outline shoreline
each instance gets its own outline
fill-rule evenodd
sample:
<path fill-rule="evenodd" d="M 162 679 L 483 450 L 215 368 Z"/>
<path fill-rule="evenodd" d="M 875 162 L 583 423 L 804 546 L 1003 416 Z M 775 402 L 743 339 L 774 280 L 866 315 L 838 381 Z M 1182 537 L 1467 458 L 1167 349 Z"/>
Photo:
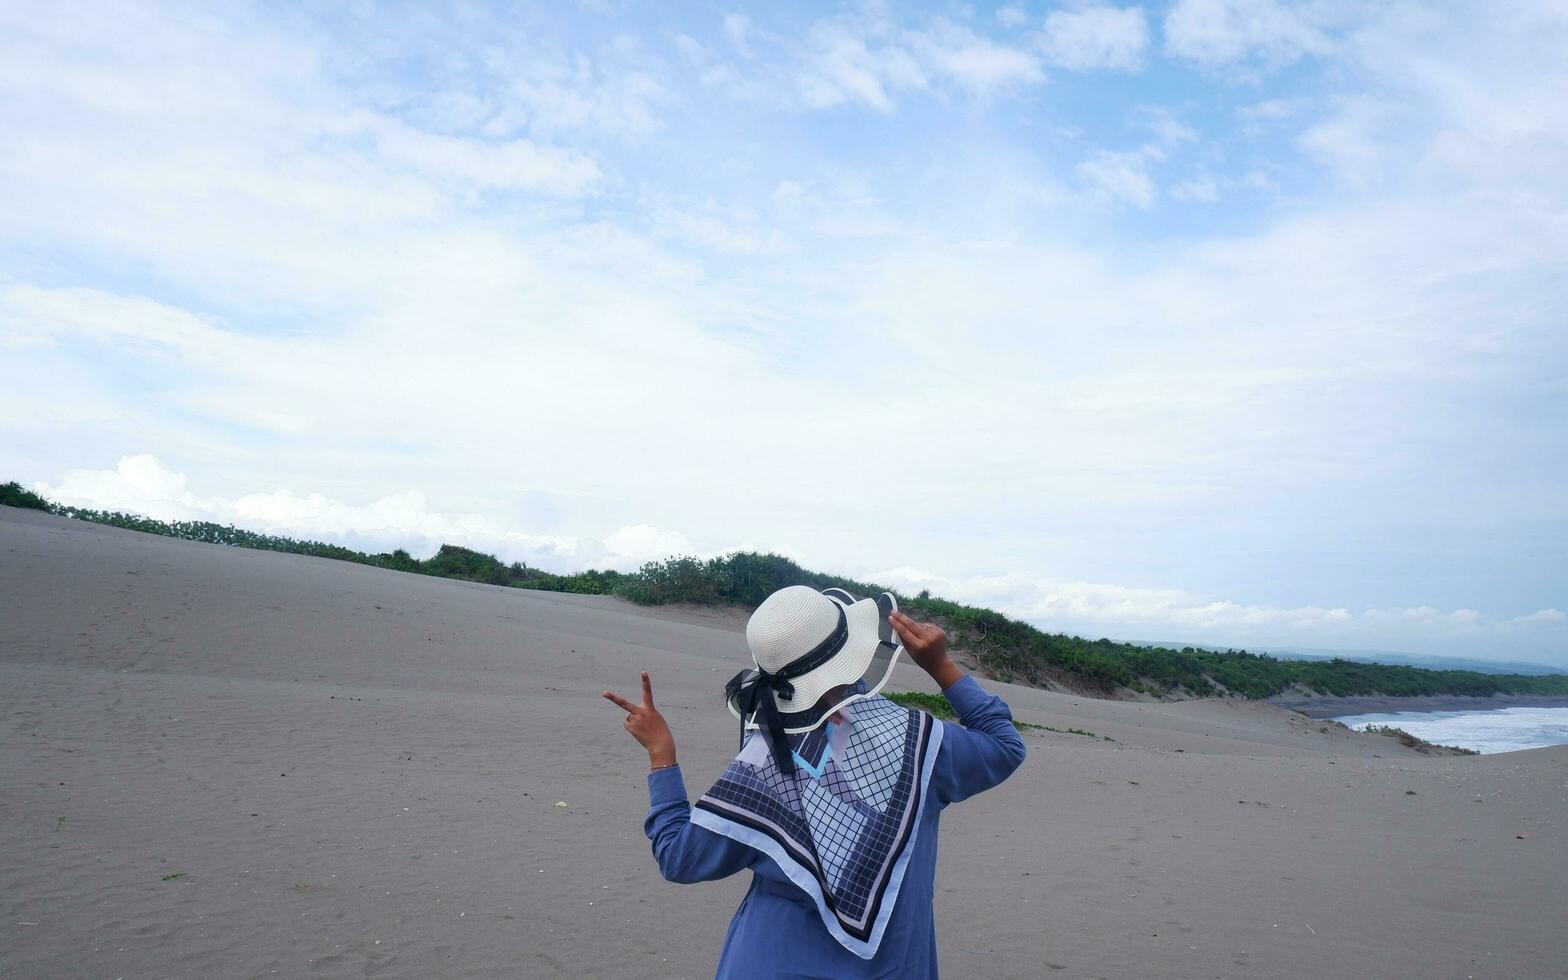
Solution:
<path fill-rule="evenodd" d="M 1484 711 L 1515 707 L 1568 707 L 1568 697 L 1551 695 L 1496 695 L 1484 697 L 1471 696 L 1434 695 L 1405 697 L 1365 696 L 1306 698 L 1270 698 L 1265 703 L 1301 713 L 1316 720 L 1367 714 L 1444 711 Z"/>

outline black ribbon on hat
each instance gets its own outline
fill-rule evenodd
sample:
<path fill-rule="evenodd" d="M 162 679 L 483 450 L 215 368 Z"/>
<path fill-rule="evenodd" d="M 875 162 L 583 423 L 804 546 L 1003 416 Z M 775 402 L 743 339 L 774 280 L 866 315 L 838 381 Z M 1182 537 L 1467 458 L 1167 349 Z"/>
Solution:
<path fill-rule="evenodd" d="M 813 649 L 773 674 L 759 668 L 738 672 L 726 685 L 726 696 L 736 708 L 740 716 L 740 743 L 744 745 L 747 719 L 757 720 L 767 739 L 778 767 L 787 775 L 792 776 L 797 772 L 782 718 L 775 697 L 794 698 L 794 688 L 790 681 L 824 665 L 844 647 L 848 637 L 847 617 L 842 606 L 834 602 L 839 617 L 836 629 Z"/>

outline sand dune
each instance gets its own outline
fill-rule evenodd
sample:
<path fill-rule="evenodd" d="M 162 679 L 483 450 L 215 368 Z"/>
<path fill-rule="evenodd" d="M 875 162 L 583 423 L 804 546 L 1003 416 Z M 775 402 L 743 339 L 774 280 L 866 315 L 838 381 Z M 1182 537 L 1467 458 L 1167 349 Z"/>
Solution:
<path fill-rule="evenodd" d="M 732 612 L 645 610 L 617 600 L 498 589 L 310 558 L 188 543 L 0 508 L 0 977 L 708 976 L 745 880 L 680 887 L 659 880 L 642 834 L 645 760 L 598 691 L 631 688 L 644 667 L 675 730 L 693 793 L 723 766 L 736 733 L 716 694 L 745 651 Z M 945 815 L 937 915 L 944 973 L 953 977 L 1567 977 L 1568 747 L 1477 758 L 1430 758 L 1263 704 L 1105 702 L 995 684 L 1022 720 L 1113 738 L 1030 732 L 1030 760 L 1009 783 Z M 929 691 L 911 667 L 898 681 Z"/>

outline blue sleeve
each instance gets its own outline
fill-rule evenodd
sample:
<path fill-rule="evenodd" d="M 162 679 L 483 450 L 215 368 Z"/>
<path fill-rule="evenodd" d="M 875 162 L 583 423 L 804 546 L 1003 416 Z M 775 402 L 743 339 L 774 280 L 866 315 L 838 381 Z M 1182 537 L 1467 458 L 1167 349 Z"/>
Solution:
<path fill-rule="evenodd" d="M 1018 768 L 1026 754 L 1025 744 L 1013 723 L 1009 708 L 998 696 L 987 694 L 971 676 L 966 676 L 942 692 L 958 715 L 959 725 L 945 724 L 931 782 L 932 792 L 940 804 L 958 802 L 1000 784 Z"/>
<path fill-rule="evenodd" d="M 645 833 L 652 843 L 652 851 L 664 878 L 672 882 L 689 883 L 723 878 L 747 868 L 759 854 L 754 849 L 690 822 L 691 811 L 680 770 L 677 766 L 650 772 L 648 778 L 650 808 L 644 823 Z"/>

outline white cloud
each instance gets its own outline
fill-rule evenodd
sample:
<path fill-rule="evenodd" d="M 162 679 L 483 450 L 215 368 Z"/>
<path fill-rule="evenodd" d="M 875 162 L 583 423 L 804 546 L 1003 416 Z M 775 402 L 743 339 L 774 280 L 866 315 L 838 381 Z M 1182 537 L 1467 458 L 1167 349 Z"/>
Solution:
<path fill-rule="evenodd" d="M 84 508 L 135 513 L 167 521 L 194 520 L 230 524 L 249 530 L 344 544 L 373 551 L 403 548 L 426 558 L 443 542 L 490 550 L 506 561 L 518 560 L 559 570 L 607 555 L 612 566 L 627 566 L 633 557 L 620 547 L 581 541 L 574 536 L 533 534 L 500 527 L 477 514 L 449 514 L 433 511 L 423 493 L 412 491 L 385 495 L 362 504 L 353 504 L 313 492 L 300 494 L 288 489 L 246 493 L 237 497 L 199 496 L 189 489 L 189 479 L 149 453 L 122 458 L 113 470 L 72 470 L 55 483 L 39 482 L 37 491 L 60 503 Z"/>
<path fill-rule="evenodd" d="M 600 70 L 581 59 L 552 59 L 531 51 L 517 52 L 498 69 L 505 86 L 498 110 L 484 127 L 491 134 L 506 134 L 521 128 L 537 133 L 558 135 L 578 131 L 600 132 L 624 139 L 642 138 L 661 129 L 661 113 L 674 99 L 655 66 L 611 62 Z"/>
<path fill-rule="evenodd" d="M 747 63 L 744 69 L 721 61 L 705 50 L 687 52 L 709 83 L 721 85 L 733 95 L 748 101 L 783 102 L 791 107 L 816 110 L 855 105 L 881 113 L 893 113 L 902 94 L 947 91 L 983 97 L 1040 83 L 1045 78 L 1035 53 L 994 39 L 952 20 L 937 17 L 922 25 L 908 25 L 872 7 L 857 16 L 828 17 L 810 24 L 802 39 L 766 38 L 783 56 L 768 62 Z M 761 35 L 752 27 L 747 38 Z"/>
<path fill-rule="evenodd" d="M 1047 15 L 1039 44 L 1048 63 L 1071 70 L 1098 69 L 1136 70 L 1142 66 L 1149 43 L 1149 33 L 1145 13 L 1141 7 L 1119 8 L 1107 6 L 1088 6 L 1075 9 L 1057 9 Z"/>
<path fill-rule="evenodd" d="M 1140 208 L 1149 208 L 1154 204 L 1157 194 L 1156 185 L 1147 170 L 1152 156 L 1144 151 L 1115 151 L 1099 150 L 1078 164 L 1075 171 L 1078 177 L 1094 194 Z"/>
<path fill-rule="evenodd" d="M 1182 182 L 1170 189 L 1170 195 L 1173 199 L 1203 203 L 1213 203 L 1219 199 L 1219 185 L 1212 177 L 1200 176 Z"/>
<path fill-rule="evenodd" d="M 701 550 L 683 533 L 642 523 L 625 525 L 600 540 L 525 532 L 501 526 L 477 514 L 449 514 L 433 510 L 423 493 L 405 490 L 356 505 L 315 492 L 300 493 L 287 489 L 245 493 L 233 498 L 196 495 L 187 477 L 148 453 L 122 458 L 114 470 L 73 470 L 56 482 L 35 484 L 38 491 L 66 505 L 143 514 L 163 520 L 205 520 L 298 538 L 326 540 L 372 551 L 406 548 L 420 558 L 432 554 L 441 543 L 458 544 L 560 572 L 600 566 L 631 570 L 646 562 L 678 555 L 708 557 L 739 549 L 756 550 L 749 542 L 732 548 Z M 1352 609 L 1341 607 L 1290 607 L 1216 599 L 1182 590 L 1047 579 L 1019 573 L 954 577 L 911 566 L 867 572 L 865 578 L 911 592 L 927 589 L 945 598 L 997 608 L 1046 629 L 1133 638 L 1238 644 L 1328 642 L 1363 645 L 1487 634 L 1519 625 L 1554 628 L 1568 622 L 1568 615 L 1552 608 L 1496 623 L 1474 609 L 1443 610 L 1429 606 Z M 797 557 L 792 548 L 762 548 Z"/>
<path fill-rule="evenodd" d="M 1167 193 L 1171 199 L 1199 203 L 1213 203 L 1237 193 L 1274 193 L 1279 189 L 1270 176 L 1261 172 L 1254 171 L 1237 175 L 1217 175 L 1203 171 L 1170 187 Z"/>
<path fill-rule="evenodd" d="M 1561 455 L 1566 180 L 1561 33 L 1537 7 L 1384 9 L 1351 32 L 1334 31 L 1316 6 L 1291 8 L 1333 41 L 1331 70 L 1244 92 L 1200 73 L 1189 104 L 1153 75 L 1111 86 L 1091 105 L 1040 105 L 1027 61 L 1010 59 L 980 14 L 890 17 L 874 6 L 826 22 L 847 45 L 842 75 L 825 75 L 827 118 L 795 115 L 823 37 L 769 34 L 773 13 L 746 28 L 747 56 L 710 23 L 713 83 L 664 69 L 646 47 L 450 25 L 427 40 L 353 36 L 399 18 L 291 29 L 264 16 L 206 31 L 150 7 L 82 15 L 0 14 L 0 242 L 9 276 L 0 281 L 0 478 L 30 479 L 150 451 L 192 477 L 182 490 L 114 470 L 126 499 L 234 510 L 244 498 L 265 518 L 367 536 L 394 525 L 458 534 L 482 516 L 487 551 L 519 532 L 517 551 L 591 564 L 618 559 L 604 540 L 621 527 L 679 528 L 699 555 L 730 542 L 788 540 L 810 566 L 852 572 L 888 565 L 1013 574 L 1059 586 L 1058 609 L 1170 608 L 1156 638 L 1182 639 L 1190 622 L 1332 630 L 1339 610 L 1395 647 L 1463 647 L 1465 606 L 1489 618 L 1552 603 L 1561 576 L 1545 560 L 1568 512 Z M 1299 179 L 1304 144 L 1183 128 L 1237 98 L 1261 105 L 1307 91 L 1294 113 L 1255 108 L 1260 126 L 1322 128 L 1308 158 L 1365 173 L 1351 195 Z M 1083 140 L 1121 124 L 1149 146 L 1097 154 Z M 1508 643 L 1548 651 L 1558 623 L 1513 626 Z M 1086 590 L 1083 581 L 1171 584 L 1171 597 Z M 1163 202 L 1214 195 L 1227 205 L 1195 222 Z M 789 473 L 836 474 L 871 491 L 824 490 Z M 1235 192 L 1272 179 L 1283 192 L 1267 209 Z M 1382 570 L 1374 586 L 1342 591 L 1344 567 Z M 1241 68 L 1269 63 L 1268 45 L 1249 47 Z M 918 480 L 905 476 L 912 459 L 939 459 Z"/>
<path fill-rule="evenodd" d="M 431 556 L 441 544 L 455 544 L 494 554 L 506 562 L 517 561 L 563 573 L 591 567 L 633 570 L 644 563 L 676 556 L 712 557 L 736 550 L 762 550 L 789 555 L 790 549 L 759 547 L 748 542 L 730 547 L 700 550 L 682 533 L 641 523 L 625 525 L 600 539 L 528 532 L 504 526 L 478 514 L 435 511 L 424 494 L 411 489 L 356 504 L 322 494 L 281 488 L 226 497 L 219 495 L 200 496 L 191 490 L 188 476 L 171 468 L 151 453 L 123 457 L 113 470 L 70 470 L 57 481 L 35 483 L 36 490 L 59 503 L 82 508 L 138 514 L 166 521 L 207 521 L 305 540 L 322 540 L 372 552 L 404 549 L 421 558 Z"/>
<path fill-rule="evenodd" d="M 1532 210 L 1553 210 L 1568 187 L 1568 103 L 1555 94 L 1568 79 L 1561 53 L 1566 20 L 1553 6 L 1527 2 L 1502 2 L 1490 5 L 1457 5 L 1436 10 L 1400 7 L 1350 33 L 1338 54 L 1342 70 L 1354 72 L 1364 81 L 1324 102 L 1324 112 L 1298 137 L 1301 149 L 1327 166 L 1341 182 L 1359 191 L 1382 187 L 1436 194 L 1467 192 L 1499 195 L 1521 203 L 1528 196 Z"/>
<path fill-rule="evenodd" d="M 1367 186 L 1380 178 L 1394 158 L 1394 144 L 1387 137 L 1398 115 L 1397 107 L 1378 99 L 1357 98 L 1343 101 L 1331 115 L 1302 132 L 1297 141 L 1304 151 L 1322 163 L 1341 181 L 1352 186 Z"/>
<path fill-rule="evenodd" d="M 726 37 L 733 45 L 744 50 L 749 50 L 749 42 L 754 33 L 754 26 L 749 16 L 736 13 L 729 13 L 724 16 L 722 23 L 723 31 Z"/>
<path fill-rule="evenodd" d="M 405 164 L 432 180 L 480 189 L 543 190 L 568 196 L 580 195 L 594 186 L 603 175 L 593 158 L 579 152 L 539 145 L 527 139 L 487 141 L 424 133 L 399 126 L 388 128 L 380 138 L 379 149 L 384 159 Z"/>
<path fill-rule="evenodd" d="M 1008 28 L 1014 28 L 1022 26 L 1028 23 L 1030 19 L 1029 14 L 1018 4 L 1007 4 L 998 8 L 995 15 L 998 23 L 1002 26 Z"/>
<path fill-rule="evenodd" d="M 1272 125 L 1278 124 L 1299 114 L 1307 104 L 1306 100 L 1299 98 L 1270 98 L 1248 105 L 1239 107 L 1235 111 L 1244 131 L 1250 135 L 1256 135 Z"/>
<path fill-rule="evenodd" d="M 911 47 L 936 74 L 951 80 L 962 88 L 980 94 L 987 94 L 999 89 L 1040 83 L 1045 78 L 1033 54 L 988 39 L 967 28 L 947 22 L 940 22 L 925 32 L 912 34 L 909 39 Z"/>
<path fill-rule="evenodd" d="M 778 227 L 758 219 L 755 214 L 726 210 L 710 200 L 699 204 L 680 205 L 673 202 L 662 202 L 650 209 L 653 225 L 658 235 L 671 237 L 692 245 L 734 255 L 775 255 L 795 251 L 799 244 Z"/>
<path fill-rule="evenodd" d="M 1042 579 L 1024 575 L 948 577 L 923 569 L 899 568 L 874 574 L 875 580 L 911 591 L 922 589 L 958 601 L 998 608 L 1049 631 L 1080 632 L 1122 638 L 1239 645 L 1280 644 L 1327 641 L 1346 646 L 1420 642 L 1491 635 L 1516 622 L 1561 623 L 1568 618 L 1553 610 L 1498 623 L 1471 609 L 1443 610 L 1427 606 L 1403 608 L 1289 607 L 1235 602 L 1192 594 L 1183 590 Z"/>
<path fill-rule="evenodd" d="M 1168 106 L 1150 104 L 1136 107 L 1130 115 L 1140 126 L 1148 130 L 1153 137 L 1153 147 L 1144 152 L 1157 151 L 1161 153 L 1184 144 L 1199 142 L 1199 135 L 1196 129 L 1183 119 L 1179 111 Z"/>
<path fill-rule="evenodd" d="M 822 109 L 844 104 L 859 104 L 881 112 L 891 111 L 894 105 L 891 93 L 899 89 L 925 87 L 928 83 L 928 74 L 911 53 L 898 45 L 879 45 L 866 39 L 847 25 L 824 22 L 813 29 L 802 67 L 793 81 L 802 103 L 809 108 Z"/>
<path fill-rule="evenodd" d="M 1515 617 L 1507 621 L 1509 624 L 1526 625 L 1545 625 L 1560 624 L 1568 622 L 1568 614 L 1554 608 L 1544 608 L 1532 613 Z"/>
<path fill-rule="evenodd" d="M 1275 0 L 1177 0 L 1166 16 L 1164 28 L 1167 51 L 1177 57 L 1214 65 L 1222 65 L 1254 58 L 1270 63 L 1286 63 L 1306 54 L 1322 54 L 1330 49 L 1331 43 L 1325 32 L 1309 20 L 1306 8 L 1293 7 Z"/>
<path fill-rule="evenodd" d="M 46 343 L 62 336 L 77 335 L 124 348 L 191 353 L 210 350 L 223 342 L 220 329 L 201 317 L 138 296 L 120 296 L 95 289 L 75 287 L 45 289 L 30 284 L 0 284 L 0 343 L 16 345 Z"/>
<path fill-rule="evenodd" d="M 568 46 L 537 22 L 522 30 L 507 8 L 467 7 L 461 17 L 437 17 L 407 10 L 396 16 L 377 15 L 368 8 L 344 14 L 353 23 L 353 37 L 330 52 L 328 60 L 333 76 L 344 79 L 356 100 L 436 134 L 470 136 L 506 143 L 524 136 L 537 143 L 554 145 L 587 138 L 637 144 L 661 129 L 666 114 L 680 101 L 671 86 L 671 65 L 631 32 L 617 32 L 604 38 Z M 309 39 L 320 45 L 328 40 L 320 35 Z"/>
<path fill-rule="evenodd" d="M 1088 192 L 1089 200 L 1127 204 L 1143 209 L 1152 208 L 1159 196 L 1159 190 L 1150 170 L 1182 147 L 1199 141 L 1199 134 L 1175 109 L 1161 105 L 1140 105 L 1129 113 L 1131 122 L 1148 131 L 1152 138 L 1134 150 L 1096 149 L 1076 166 L 1075 175 Z"/>
<path fill-rule="evenodd" d="M 210 511 L 217 505 L 201 500 L 187 488 L 188 481 L 185 475 L 168 469 L 156 457 L 147 453 L 122 458 L 114 470 L 72 470 L 57 483 L 40 482 L 36 485 L 39 492 L 62 504 L 97 509 L 140 514 L 160 520 L 188 520 Z"/>
<path fill-rule="evenodd" d="M 674 556 L 690 555 L 695 551 L 686 536 L 676 531 L 661 529 L 644 524 L 637 524 L 622 527 L 604 539 L 604 545 L 613 556 L 620 561 L 638 564 Z"/>

